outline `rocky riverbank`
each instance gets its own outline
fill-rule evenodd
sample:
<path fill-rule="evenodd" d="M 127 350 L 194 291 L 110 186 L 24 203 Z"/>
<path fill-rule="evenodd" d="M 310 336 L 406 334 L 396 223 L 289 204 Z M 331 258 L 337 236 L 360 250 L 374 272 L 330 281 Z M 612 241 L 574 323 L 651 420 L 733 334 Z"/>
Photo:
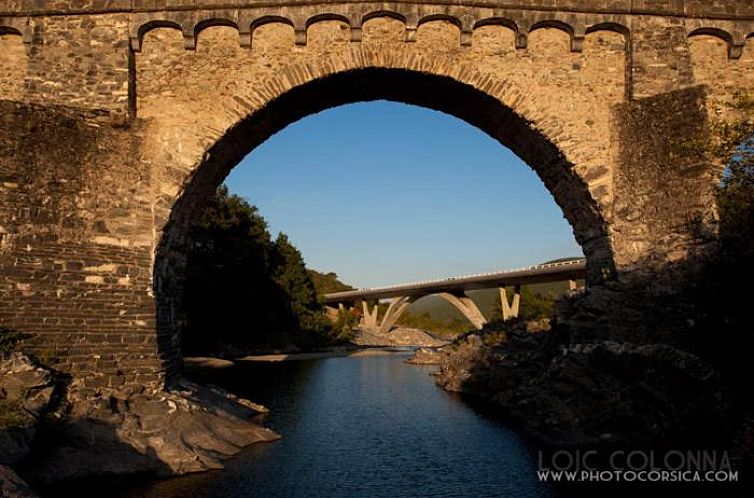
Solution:
<path fill-rule="evenodd" d="M 420 349 L 410 363 L 437 364 L 440 368 L 433 374 L 438 385 L 449 391 L 464 393 L 491 401 L 502 417 L 515 422 L 545 448 L 583 447 L 668 448 L 733 448 L 737 425 L 724 382 L 719 372 L 680 340 L 666 340 L 672 332 L 685 339 L 678 331 L 664 329 L 662 334 L 650 335 L 652 323 L 639 324 L 636 318 L 608 325 L 598 316 L 587 316 L 590 296 L 578 295 L 561 302 L 552 328 L 545 322 L 498 322 L 477 333 L 469 334 L 438 350 Z M 602 323 L 604 327 L 601 340 L 594 329 Z M 588 329 L 579 328 L 580 323 L 588 324 Z"/>
<path fill-rule="evenodd" d="M 260 425 L 256 417 L 266 409 L 217 388 L 204 387 L 185 381 L 175 383 L 170 390 L 158 392 L 139 390 L 101 389 L 95 392 L 81 390 L 66 384 L 66 379 L 21 353 L 13 353 L 0 359 L 0 465 L 10 465 L 35 486 L 102 474 L 119 475 L 142 473 L 165 476 L 222 468 L 222 462 L 252 443 L 272 441 L 279 438 L 276 433 Z M 13 480 L 2 480 L 10 486 Z"/>
<path fill-rule="evenodd" d="M 375 332 L 360 330 L 352 341 L 355 344 L 361 346 L 407 346 L 430 347 L 439 347 L 448 344 L 448 341 L 437 337 L 424 330 L 414 328 L 402 327 L 397 327 L 386 334 L 382 334 Z"/>

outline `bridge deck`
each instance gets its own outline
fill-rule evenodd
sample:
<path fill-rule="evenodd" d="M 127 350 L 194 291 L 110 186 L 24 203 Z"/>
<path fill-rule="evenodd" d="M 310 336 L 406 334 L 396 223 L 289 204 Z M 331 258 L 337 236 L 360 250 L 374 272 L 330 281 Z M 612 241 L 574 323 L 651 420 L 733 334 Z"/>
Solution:
<path fill-rule="evenodd" d="M 586 259 L 579 259 L 570 261 L 538 265 L 522 269 L 511 270 L 417 282 L 371 289 L 365 289 L 327 294 L 323 297 L 325 304 L 334 304 L 355 301 L 359 299 L 370 300 L 398 297 L 418 297 L 445 292 L 456 293 L 472 290 L 517 285 L 521 285 L 581 279 L 586 277 Z"/>

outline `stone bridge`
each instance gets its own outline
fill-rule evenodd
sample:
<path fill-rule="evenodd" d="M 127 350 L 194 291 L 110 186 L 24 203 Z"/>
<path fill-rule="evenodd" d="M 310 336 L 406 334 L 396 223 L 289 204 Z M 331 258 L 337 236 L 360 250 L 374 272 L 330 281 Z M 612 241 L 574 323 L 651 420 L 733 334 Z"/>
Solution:
<path fill-rule="evenodd" d="M 24 346 L 71 374 L 75 385 L 93 389 L 137 384 L 159 389 L 179 371 L 182 281 L 187 227 L 231 169 L 256 146 L 287 125 L 312 113 L 349 102 L 386 99 L 428 107 L 462 118 L 511 149 L 536 171 L 571 225 L 586 257 L 589 284 L 637 278 L 703 254 L 709 245 L 692 234 L 688 221 L 715 219 L 714 189 L 722 170 L 694 152 L 693 143 L 706 137 L 712 124 L 733 114 L 736 94 L 754 91 L 754 4 L 749 0 L 487 0 L 378 2 L 218 0 L 5 0 L 0 7 L 0 326 L 30 334 Z M 515 207 L 499 200 L 500 216 L 515 216 Z M 459 164 L 458 175 L 474 165 Z"/>
<path fill-rule="evenodd" d="M 543 264 L 521 269 L 447 278 L 369 289 L 362 289 L 326 294 L 323 299 L 328 316 L 336 318 L 339 312 L 348 306 L 363 316 L 361 326 L 365 329 L 383 334 L 388 333 L 412 302 L 430 295 L 436 295 L 446 300 L 457 309 L 478 329 L 482 329 L 488 320 L 467 292 L 471 290 L 498 288 L 500 295 L 503 321 L 519 316 L 521 286 L 530 284 L 568 281 L 571 291 L 577 288 L 576 280 L 586 278 L 586 262 L 582 259 L 570 260 Z M 381 319 L 379 319 L 379 300 L 391 299 Z M 507 287 L 512 287 L 513 294 L 509 300 Z M 337 310 L 331 305 L 338 305 Z"/>

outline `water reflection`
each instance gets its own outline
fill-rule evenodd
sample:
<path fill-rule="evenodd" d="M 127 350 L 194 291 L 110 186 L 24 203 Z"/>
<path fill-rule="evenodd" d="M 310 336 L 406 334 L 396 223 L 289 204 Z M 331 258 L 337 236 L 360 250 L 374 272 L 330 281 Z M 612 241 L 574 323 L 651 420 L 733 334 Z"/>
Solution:
<path fill-rule="evenodd" d="M 550 491 L 537 481 L 534 460 L 520 437 L 497 422 L 479 414 L 458 398 L 437 388 L 428 374 L 428 368 L 404 365 L 405 354 L 271 363 L 252 363 L 216 372 L 203 378 L 269 407 L 273 412 L 264 422 L 283 435 L 283 440 L 270 444 L 253 446 L 228 463 L 226 471 L 201 474 L 133 486 L 122 493 L 114 493 L 111 485 L 106 494 L 111 498 L 180 498 L 290 497 L 474 497 L 508 497 L 535 498 L 551 496 Z"/>

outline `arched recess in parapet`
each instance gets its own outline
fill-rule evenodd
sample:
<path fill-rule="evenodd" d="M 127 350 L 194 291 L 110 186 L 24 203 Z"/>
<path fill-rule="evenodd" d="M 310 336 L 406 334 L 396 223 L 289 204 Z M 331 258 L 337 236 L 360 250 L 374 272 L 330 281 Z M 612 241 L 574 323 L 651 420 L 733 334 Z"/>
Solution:
<path fill-rule="evenodd" d="M 458 18 L 454 16 L 446 14 L 431 14 L 420 17 L 417 22 L 417 27 L 430 22 L 441 21 L 447 22 L 456 26 L 461 29 L 462 25 L 462 21 Z"/>
<path fill-rule="evenodd" d="M 710 27 L 702 27 L 694 30 L 689 33 L 689 38 L 701 36 L 711 36 L 722 40 L 726 45 L 729 58 L 739 58 L 741 55 L 740 47 L 736 45 L 733 35 L 729 32 L 720 28 Z"/>
<path fill-rule="evenodd" d="M 28 65 L 28 55 L 23 33 L 16 27 L 0 25 L 0 99 L 15 100 L 21 100 L 23 96 Z"/>
<path fill-rule="evenodd" d="M 563 21 L 553 19 L 551 20 L 545 20 L 534 23 L 529 29 L 529 33 L 533 32 L 539 29 L 548 28 L 552 28 L 560 30 L 572 36 L 573 36 L 574 32 L 574 28 L 569 24 Z"/>
<path fill-rule="evenodd" d="M 600 23 L 588 26 L 585 31 L 586 35 L 587 34 L 595 33 L 601 31 L 607 31 L 617 33 L 623 36 L 625 41 L 628 41 L 630 36 L 630 29 L 626 26 L 618 23 L 610 22 L 606 22 L 604 23 Z"/>
<path fill-rule="evenodd" d="M 12 35 L 23 36 L 21 31 L 18 29 L 10 26 L 6 26 L 0 25 L 0 35 Z"/>
<path fill-rule="evenodd" d="M 198 40 L 199 35 L 206 29 L 213 27 L 229 27 L 238 30 L 239 28 L 238 24 L 234 21 L 226 18 L 211 18 L 200 21 L 196 24 L 193 29 L 193 33 L 194 37 Z"/>
<path fill-rule="evenodd" d="M 352 24 L 351 20 L 346 16 L 340 14 L 330 13 L 322 13 L 310 17 L 307 19 L 305 25 L 307 29 L 313 25 L 320 22 L 333 21 L 341 22 L 346 24 L 350 27 Z"/>
<path fill-rule="evenodd" d="M 293 21 L 288 18 L 276 15 L 268 15 L 255 19 L 250 26 L 250 43 L 253 48 L 255 44 L 255 35 L 259 29 L 268 26 L 277 24 L 290 27 L 295 29 Z"/>
<path fill-rule="evenodd" d="M 361 19 L 361 25 L 365 24 L 369 20 L 380 18 L 388 18 L 396 20 L 406 24 L 408 19 L 403 15 L 397 12 L 392 11 L 388 10 L 377 10 L 379 11 L 374 11 L 364 14 Z"/>
<path fill-rule="evenodd" d="M 582 32 L 580 36 L 576 36 L 576 31 L 573 26 L 563 21 L 552 19 L 550 20 L 544 20 L 534 23 L 530 28 L 526 36 L 530 37 L 532 33 L 542 29 L 555 29 L 567 34 L 570 40 L 570 51 L 579 52 L 583 49 L 583 43 L 584 35 Z"/>
<path fill-rule="evenodd" d="M 175 358 L 179 342 L 178 328 L 182 280 L 183 248 L 191 221 L 195 219 L 233 167 L 255 148 L 274 134 L 301 118 L 336 106 L 363 101 L 386 100 L 416 105 L 450 114 L 475 126 L 513 151 L 535 170 L 562 210 L 587 258 L 591 283 L 614 275 L 614 264 L 606 222 L 587 185 L 554 142 L 531 125 L 516 88 L 506 88 L 488 76 L 469 71 L 453 76 L 414 69 L 367 66 L 340 70 L 335 62 L 323 61 L 318 75 L 314 66 L 287 69 L 254 89 L 263 101 L 261 105 L 215 136 L 204 136 L 201 141 L 212 144 L 203 154 L 176 196 L 166 203 L 169 213 L 168 220 L 162 230 L 154 264 L 154 289 L 157 308 L 158 337 L 165 358 Z M 522 108 L 514 109 L 503 103 L 503 98 Z M 249 95 L 243 98 L 248 101 L 259 97 Z"/>
<path fill-rule="evenodd" d="M 167 28 L 174 29 L 184 34 L 185 31 L 182 25 L 174 21 L 162 19 L 160 20 L 155 20 L 149 21 L 139 26 L 135 36 L 132 33 L 131 48 L 135 51 L 141 51 L 145 37 L 150 31 L 161 28 Z"/>

